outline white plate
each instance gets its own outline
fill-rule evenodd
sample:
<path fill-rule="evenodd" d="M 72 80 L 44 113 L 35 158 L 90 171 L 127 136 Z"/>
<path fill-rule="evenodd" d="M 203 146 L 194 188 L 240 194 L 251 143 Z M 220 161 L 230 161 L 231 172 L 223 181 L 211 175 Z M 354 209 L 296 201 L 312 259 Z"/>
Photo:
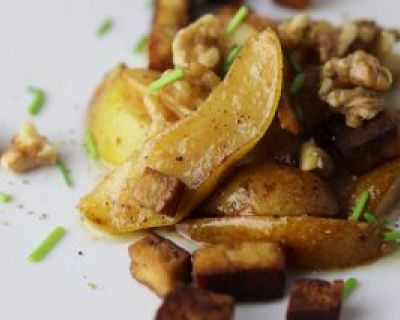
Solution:
<path fill-rule="evenodd" d="M 25 89 L 29 85 L 43 87 L 49 94 L 48 102 L 40 115 L 33 118 L 38 127 L 59 147 L 62 156 L 72 173 L 75 188 L 67 189 L 56 168 L 42 169 L 20 178 L 0 171 L 0 191 L 11 193 L 15 197 L 12 203 L 0 205 L 0 318 L 9 320 L 30 319 L 52 320 L 91 319 L 152 319 L 160 300 L 148 290 L 131 279 L 128 270 L 129 263 L 126 248 L 132 239 L 119 240 L 100 237 L 90 232 L 82 225 L 75 208 L 78 199 L 91 188 L 102 173 L 102 169 L 94 166 L 85 156 L 80 143 L 84 115 L 88 99 L 103 74 L 121 60 L 136 66 L 145 66 L 145 59 L 132 54 L 132 46 L 135 40 L 148 31 L 151 12 L 142 1 L 136 0 L 34 0 L 1 0 L 0 21 L 0 86 L 1 90 L 0 117 L 0 149 L 4 149 L 12 135 L 23 121 L 28 120 L 27 106 L 30 98 Z M 343 305 L 343 319 L 396 320 L 400 318 L 400 278 L 399 274 L 400 260 L 398 254 L 371 265 L 341 272 L 308 275 L 330 279 L 354 276 L 360 280 L 360 287 Z M 396 0 L 322 0 L 317 3 L 311 14 L 340 21 L 352 17 L 364 17 L 373 18 L 388 26 L 399 27 L 400 2 Z M 25 256 L 55 225 L 64 225 L 69 231 L 68 235 L 42 263 L 30 264 Z M 287 301 L 282 302 L 237 307 L 237 320 L 284 319 Z M 283 17 L 292 12 L 274 6 L 266 0 L 253 0 L 252 4 L 269 15 Z M 108 15 L 116 20 L 114 28 L 103 38 L 96 37 L 95 32 L 99 23 Z M 91 289 L 91 283 L 97 286 Z"/>

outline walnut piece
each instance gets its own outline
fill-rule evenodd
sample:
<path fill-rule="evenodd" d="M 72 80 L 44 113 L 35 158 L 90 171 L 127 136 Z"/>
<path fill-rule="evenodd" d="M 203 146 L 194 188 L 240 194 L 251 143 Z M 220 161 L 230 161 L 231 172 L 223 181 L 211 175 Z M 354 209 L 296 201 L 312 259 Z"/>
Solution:
<path fill-rule="evenodd" d="M 332 25 L 325 21 L 312 21 L 306 14 L 299 14 L 283 22 L 278 25 L 278 35 L 284 47 L 291 49 L 311 49 L 316 48 L 319 53 L 320 59 L 321 61 L 325 61 L 336 55 L 335 41 L 336 33 L 336 28 Z"/>
<path fill-rule="evenodd" d="M 393 81 L 391 72 L 386 68 L 382 66 L 377 58 L 360 50 L 359 50 L 354 53 L 349 55 L 344 58 L 334 58 L 325 63 L 323 70 L 323 81 L 329 81 L 330 85 L 343 86 L 353 85 L 363 87 L 377 91 L 385 91 L 390 89 Z M 323 83 L 322 86 L 325 90 L 330 87 Z"/>
<path fill-rule="evenodd" d="M 324 176 L 330 176 L 333 170 L 334 166 L 333 160 L 328 153 L 324 150 L 318 147 L 315 142 L 313 138 L 301 145 L 299 161 L 300 159 L 300 169 L 303 171 L 314 171 Z"/>
<path fill-rule="evenodd" d="M 194 68 L 197 64 L 206 68 L 216 70 L 221 60 L 221 43 L 223 36 L 223 29 L 221 20 L 212 15 L 205 15 L 185 28 L 181 29 L 174 38 L 172 46 L 173 48 L 173 62 L 176 67 L 189 68 Z"/>
<path fill-rule="evenodd" d="M 27 121 L 20 129 L 17 135 L 13 137 L 11 144 L 1 157 L 1 165 L 8 170 L 15 173 L 23 173 L 38 167 L 48 165 L 52 165 L 56 162 L 57 154 L 55 147 L 48 143 L 47 139 L 39 134 L 33 124 Z"/>
<path fill-rule="evenodd" d="M 356 20 L 347 22 L 337 27 L 332 25 L 325 21 L 319 21 L 311 20 L 306 14 L 299 14 L 279 24 L 278 29 L 278 33 L 283 46 L 290 49 L 301 49 L 316 50 L 319 54 L 320 61 L 324 62 L 334 57 L 341 57 L 358 50 L 362 50 L 375 55 L 381 60 L 387 54 L 392 52 L 395 43 L 400 40 L 400 32 L 396 30 L 386 29 L 369 20 Z"/>
<path fill-rule="evenodd" d="M 376 22 L 369 20 L 356 20 L 345 23 L 338 29 L 338 52 L 340 57 L 350 52 L 361 50 L 372 53 L 378 56 L 381 54 L 391 52 L 396 42 L 400 40 L 399 33 L 397 30 L 386 29 L 380 26 Z"/>
<path fill-rule="evenodd" d="M 152 120 L 152 133 L 156 134 L 172 124 L 178 120 L 187 116 L 197 109 L 200 104 L 206 100 L 212 91 L 222 80 L 212 71 L 203 67 L 188 69 L 184 78 L 174 82 L 172 84 L 161 89 L 156 93 L 149 93 L 144 96 L 144 104 L 148 113 Z M 168 69 L 165 73 L 171 72 Z"/>
<path fill-rule="evenodd" d="M 360 50 L 348 55 L 344 58 L 334 58 L 325 63 L 322 73 L 322 82 L 320 90 L 320 95 L 321 99 L 329 104 L 332 111 L 345 115 L 346 119 L 346 124 L 351 127 L 359 127 L 363 120 L 368 120 L 373 118 L 384 108 L 384 103 L 377 93 L 390 89 L 393 81 L 391 72 L 386 68 L 382 66 L 377 58 Z"/>

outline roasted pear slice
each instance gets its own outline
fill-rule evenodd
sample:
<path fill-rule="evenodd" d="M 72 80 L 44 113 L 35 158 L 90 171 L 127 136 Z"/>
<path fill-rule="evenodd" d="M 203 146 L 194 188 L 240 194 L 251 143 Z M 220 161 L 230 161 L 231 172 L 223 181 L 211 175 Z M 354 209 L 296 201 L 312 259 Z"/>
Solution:
<path fill-rule="evenodd" d="M 210 194 L 238 160 L 244 156 L 261 138 L 269 127 L 275 115 L 281 92 L 283 63 L 280 43 L 275 33 L 269 29 L 250 39 L 242 49 L 223 82 L 213 91 L 209 97 L 196 111 L 146 142 L 143 148 L 110 174 L 88 195 L 81 200 L 79 209 L 83 216 L 98 226 L 112 233 L 125 233 L 140 229 L 175 224 L 183 218 L 201 201 Z"/>
<path fill-rule="evenodd" d="M 188 221 L 177 226 L 178 231 L 185 236 L 196 241 L 208 243 L 230 243 L 248 241 L 267 241 L 280 243 L 286 248 L 289 267 L 297 269 L 324 269 L 343 268 L 367 262 L 380 256 L 382 246 L 382 242 L 379 228 L 365 223 L 346 220 L 305 216 L 297 217 L 274 217 L 265 216 L 261 217 L 239 217 L 207 218 Z"/>
<path fill-rule="evenodd" d="M 119 65 L 108 73 L 97 89 L 90 103 L 88 116 L 87 120 L 88 128 L 91 132 L 96 142 L 100 157 L 106 163 L 112 165 L 116 165 L 120 164 L 130 156 L 134 150 L 138 150 L 149 137 L 152 121 L 146 109 L 143 99 L 149 84 L 160 76 L 159 72 L 142 69 L 130 69 L 123 65 Z"/>
<path fill-rule="evenodd" d="M 270 163 L 265 163 L 261 164 L 244 166 L 228 178 L 226 182 L 215 191 L 210 198 L 205 201 L 198 211 L 209 216 L 243 216 L 247 215 L 288 216 L 299 216 L 303 215 L 320 216 L 334 216 L 339 214 L 339 206 L 335 197 L 328 184 L 315 174 L 285 165 Z"/>

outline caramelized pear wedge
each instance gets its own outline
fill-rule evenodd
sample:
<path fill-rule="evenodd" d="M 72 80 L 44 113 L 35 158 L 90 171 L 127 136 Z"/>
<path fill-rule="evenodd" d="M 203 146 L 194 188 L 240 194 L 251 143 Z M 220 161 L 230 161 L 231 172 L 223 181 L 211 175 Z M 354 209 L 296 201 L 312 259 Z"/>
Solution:
<path fill-rule="evenodd" d="M 356 201 L 364 190 L 369 192 L 369 198 L 367 206 L 367 209 L 370 209 L 377 219 L 378 221 L 382 221 L 390 215 L 398 201 L 400 193 L 400 159 L 396 159 L 378 167 L 358 177 L 354 184 L 352 189 L 348 206 L 348 214 L 351 215 L 352 209 Z"/>
<path fill-rule="evenodd" d="M 237 217 L 207 218 L 187 221 L 177 225 L 177 230 L 183 235 L 195 241 L 209 243 L 230 243 L 248 241 L 267 241 L 280 243 L 286 248 L 289 267 L 296 269 L 313 270 L 323 270 L 348 267 L 368 262 L 379 257 L 382 253 L 382 242 L 379 228 L 365 223 L 328 218 L 320 218 L 307 216 L 293 217 Z"/>
<path fill-rule="evenodd" d="M 198 211 L 209 216 L 243 216 L 247 215 L 270 216 L 299 216 L 303 215 L 332 217 L 339 214 L 339 206 L 335 197 L 328 184 L 315 174 L 308 172 L 304 172 L 297 168 L 271 163 L 265 163 L 261 164 L 244 166 L 228 178 L 226 182 L 214 192 L 210 198 L 205 201 Z"/>
<path fill-rule="evenodd" d="M 141 150 L 112 172 L 89 194 L 80 201 L 79 210 L 86 219 L 106 231 L 113 233 L 125 233 L 140 229 L 175 224 L 187 215 L 194 207 L 211 193 L 238 160 L 251 150 L 267 131 L 275 115 L 280 97 L 282 84 L 282 70 L 283 66 L 281 46 L 276 34 L 271 29 L 266 29 L 245 44 L 224 80 L 210 95 L 208 99 L 193 113 L 147 141 Z"/>
<path fill-rule="evenodd" d="M 100 157 L 104 162 L 110 165 L 119 165 L 131 155 L 133 151 L 138 150 L 149 137 L 152 121 L 146 109 L 143 98 L 147 91 L 148 85 L 153 81 L 159 78 L 161 74 L 159 72 L 143 69 L 130 69 L 123 65 L 119 65 L 109 72 L 96 90 L 90 103 L 87 121 L 88 127 L 96 142 Z"/>

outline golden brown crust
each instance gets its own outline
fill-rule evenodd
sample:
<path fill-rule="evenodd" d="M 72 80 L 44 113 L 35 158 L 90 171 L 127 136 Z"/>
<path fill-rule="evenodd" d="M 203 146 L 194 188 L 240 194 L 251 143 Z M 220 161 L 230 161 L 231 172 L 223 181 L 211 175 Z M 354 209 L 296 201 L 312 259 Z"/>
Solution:
<path fill-rule="evenodd" d="M 155 320 L 233 320 L 234 316 L 234 303 L 232 298 L 228 296 L 207 292 L 207 291 L 189 286 L 180 285 L 168 294 L 163 303 L 157 312 Z"/>
<path fill-rule="evenodd" d="M 158 171 L 147 167 L 140 181 L 137 181 L 133 190 L 133 196 L 139 205 L 149 209 L 152 209 L 161 214 L 170 216 L 174 216 L 175 214 L 178 203 L 185 190 L 185 185 L 179 179 L 165 175 Z"/>
<path fill-rule="evenodd" d="M 303 279 L 296 282 L 291 294 L 287 315 L 287 320 L 301 320 L 305 319 L 310 320 L 318 319 L 331 320 L 338 320 L 340 315 L 342 296 L 343 281 L 337 280 L 331 283 L 326 281 L 313 279 Z"/>
<path fill-rule="evenodd" d="M 195 284 L 199 287 L 215 292 L 231 295 L 238 301 L 261 301 L 274 299 L 282 297 L 284 288 L 285 278 L 285 259 L 283 251 L 279 245 L 266 242 L 243 242 L 245 243 L 215 245 L 203 248 L 196 251 L 193 256 L 193 275 Z"/>
<path fill-rule="evenodd" d="M 128 249 L 131 260 L 130 270 L 133 277 L 138 281 L 144 284 L 160 296 L 164 296 L 179 283 L 185 283 L 190 282 L 191 265 L 190 254 L 170 241 L 157 235 L 152 233 L 142 239 L 131 245 Z"/>
<path fill-rule="evenodd" d="M 149 68 L 153 70 L 165 71 L 173 66 L 172 61 L 172 41 L 176 33 L 189 22 L 190 0 L 157 0 L 155 6 L 152 26 L 149 39 Z"/>

